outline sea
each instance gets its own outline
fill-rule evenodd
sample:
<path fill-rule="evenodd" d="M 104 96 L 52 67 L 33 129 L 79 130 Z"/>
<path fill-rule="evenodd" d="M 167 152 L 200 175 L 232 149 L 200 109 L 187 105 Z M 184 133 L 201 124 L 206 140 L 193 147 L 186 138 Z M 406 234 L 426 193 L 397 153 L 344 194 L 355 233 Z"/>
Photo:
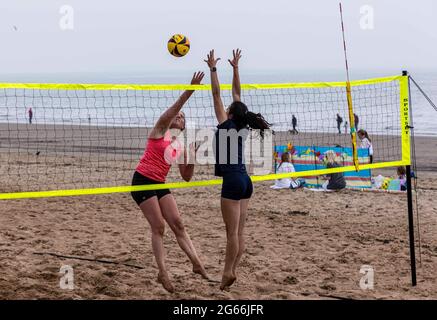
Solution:
<path fill-rule="evenodd" d="M 58 92 L 54 90 L 42 93 L 37 90 L 0 89 L 0 123 L 28 123 L 28 108 L 33 107 L 33 123 L 46 124 L 70 124 L 100 126 L 134 126 L 151 125 L 167 107 L 177 99 L 179 92 L 157 92 L 145 94 L 137 93 L 123 93 L 112 91 L 108 93 Z M 257 112 L 265 113 L 276 129 L 285 130 L 290 128 L 292 112 L 298 116 L 298 129 L 305 131 L 337 132 L 335 114 L 340 113 L 346 123 L 348 119 L 346 97 L 342 91 L 316 90 L 307 89 L 299 91 L 278 92 L 272 91 L 269 98 L 265 93 L 257 92 L 250 96 L 247 104 Z M 129 84 L 184 84 L 189 82 L 192 70 L 173 72 L 132 72 L 128 73 L 94 72 L 59 73 L 53 74 L 14 74 L 0 75 L 0 83 L 96 83 Z M 399 88 L 370 86 L 367 92 L 353 91 L 354 104 L 360 112 L 361 128 L 365 128 L 374 133 L 396 134 L 400 129 L 398 103 L 392 99 L 396 96 Z M 336 70 L 323 71 L 317 70 L 312 71 L 302 70 L 298 71 L 270 70 L 252 71 L 241 69 L 241 83 L 255 84 L 309 82 L 328 82 L 345 81 L 345 72 Z M 413 118 L 414 133 L 419 136 L 437 136 L 437 112 L 411 81 L 411 94 L 410 99 Z M 188 106 L 189 112 L 187 118 L 191 116 L 202 125 L 213 124 L 215 120 L 209 95 L 204 92 Z M 410 74 L 432 101 L 437 104 L 437 72 L 420 71 Z M 357 80 L 397 75 L 402 73 L 391 70 L 378 71 L 360 71 L 351 73 L 351 80 Z M 220 74 L 221 83 L 231 83 L 232 75 L 228 70 Z M 225 103 L 230 103 L 229 94 L 225 99 Z M 209 83 L 209 77 L 205 76 L 204 83 Z M 342 130 L 346 129 L 343 122 Z"/>

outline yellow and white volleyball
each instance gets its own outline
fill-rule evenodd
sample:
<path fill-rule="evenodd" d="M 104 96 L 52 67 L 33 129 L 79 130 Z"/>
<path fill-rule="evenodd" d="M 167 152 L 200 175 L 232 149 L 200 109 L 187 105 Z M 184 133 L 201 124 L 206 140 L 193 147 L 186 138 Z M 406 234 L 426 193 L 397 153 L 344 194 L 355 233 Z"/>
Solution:
<path fill-rule="evenodd" d="M 190 43 L 189 39 L 185 36 L 180 34 L 175 34 L 169 39 L 168 44 L 168 49 L 169 53 L 176 57 L 182 57 L 186 55 L 189 52 L 190 48 Z"/>

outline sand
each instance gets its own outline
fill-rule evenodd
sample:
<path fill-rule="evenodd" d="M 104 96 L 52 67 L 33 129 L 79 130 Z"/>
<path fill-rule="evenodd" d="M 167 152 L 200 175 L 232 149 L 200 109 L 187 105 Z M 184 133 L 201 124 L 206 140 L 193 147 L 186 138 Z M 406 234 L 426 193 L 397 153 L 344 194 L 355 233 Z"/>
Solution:
<path fill-rule="evenodd" d="M 169 295 L 156 281 L 157 270 L 151 249 L 150 230 L 146 221 L 129 194 L 118 194 L 61 198 L 13 200 L 0 201 L 0 298 L 7 299 L 333 299 L 341 298 L 364 299 L 437 299 L 437 294 L 437 160 L 431 150 L 435 150 L 437 138 L 416 138 L 417 158 L 419 166 L 418 200 L 421 242 L 421 263 L 419 263 L 419 247 L 417 241 L 418 283 L 417 287 L 411 287 L 406 195 L 350 191 L 324 193 L 307 191 L 269 190 L 270 182 L 257 183 L 250 203 L 246 231 L 247 248 L 238 271 L 238 280 L 228 291 L 219 291 L 219 284 L 205 281 L 191 272 L 191 265 L 178 245 L 170 229 L 166 228 L 165 243 L 169 273 L 177 292 Z M 220 212 L 220 186 L 177 190 L 173 191 L 187 229 L 210 275 L 219 281 L 222 272 L 226 240 L 225 231 Z M 44 144 L 47 150 L 37 166 L 43 172 L 51 172 L 57 162 L 61 168 L 65 161 L 58 156 L 64 152 L 54 141 Z M 60 269 L 64 264 L 73 267 L 75 289 L 60 289 Z M 374 271 L 374 289 L 360 289 L 360 270 L 363 265 L 371 265 Z M 113 161 L 106 163 L 108 172 L 117 171 L 120 179 L 130 180 L 131 173 L 115 156 Z M 16 190 L 17 180 L 2 176 L 1 191 Z M 91 162 L 80 161 L 80 151 L 70 155 L 77 161 L 74 165 L 86 173 Z M 20 161 L 12 151 L 9 146 L 8 158 Z M 142 146 L 133 146 L 132 161 Z M 390 170 L 381 173 L 392 176 L 396 171 Z M 82 259 L 58 257 L 54 255 L 78 257 Z M 21 157 L 22 165 L 31 159 Z M 117 130 L 109 133 L 117 138 Z"/>

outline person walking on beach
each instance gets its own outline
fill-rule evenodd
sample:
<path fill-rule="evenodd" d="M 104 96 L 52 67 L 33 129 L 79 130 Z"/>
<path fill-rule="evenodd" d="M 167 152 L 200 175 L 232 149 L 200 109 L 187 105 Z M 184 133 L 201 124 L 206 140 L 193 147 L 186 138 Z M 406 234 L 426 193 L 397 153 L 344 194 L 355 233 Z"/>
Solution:
<path fill-rule="evenodd" d="M 297 119 L 293 113 L 292 118 L 292 128 L 293 126 L 292 134 L 298 134 L 298 132 L 296 128 L 297 126 Z"/>
<path fill-rule="evenodd" d="M 30 124 L 32 124 L 33 114 L 32 107 L 29 107 L 28 112 L 29 125 Z"/>
<path fill-rule="evenodd" d="M 354 113 L 354 122 L 356 131 L 360 130 L 359 129 L 359 125 L 358 127 L 359 123 L 359 119 L 358 115 Z"/>
<path fill-rule="evenodd" d="M 341 125 L 343 121 L 342 117 L 337 113 L 337 117 L 336 118 L 338 133 L 341 134 Z"/>
<path fill-rule="evenodd" d="M 248 204 L 253 192 L 252 182 L 246 170 L 244 155 L 244 145 L 249 128 L 260 130 L 259 134 L 263 139 L 265 130 L 270 128 L 270 124 L 264 119 L 262 115 L 251 112 L 241 100 L 241 91 L 239 73 L 239 62 L 242 52 L 238 49 L 233 51 L 233 59 L 228 61 L 233 68 L 232 92 L 233 102 L 226 110 L 220 95 L 220 86 L 218 78 L 216 65 L 220 58 L 215 58 L 213 49 L 208 53 L 206 62 L 210 70 L 214 108 L 218 124 L 214 140 L 216 162 L 215 167 L 215 175 L 223 177 L 221 196 L 221 207 L 222 215 L 226 228 L 227 239 L 224 269 L 220 289 L 224 289 L 231 286 L 237 279 L 236 270 L 245 248 L 244 235 L 244 230 L 247 214 Z M 232 141 L 238 145 L 231 146 Z M 236 139 L 232 139 L 232 135 L 236 135 Z"/>
<path fill-rule="evenodd" d="M 185 181 L 190 181 L 194 171 L 194 164 L 188 164 L 187 151 L 182 148 L 172 136 L 169 129 L 185 130 L 185 116 L 181 109 L 194 92 L 193 90 L 187 90 L 179 97 L 177 101 L 162 114 L 149 134 L 146 148 L 133 176 L 132 185 L 149 185 L 165 183 L 171 164 L 176 162 L 180 157 L 184 157 L 183 164 L 179 164 L 180 174 Z M 182 221 L 176 202 L 169 189 L 138 191 L 131 192 L 132 197 L 142 211 L 151 228 L 152 249 L 159 269 L 158 280 L 167 291 L 174 292 L 174 288 L 169 278 L 165 264 L 165 253 L 163 245 L 164 230 L 166 221 L 173 232 L 180 247 L 187 255 L 193 266 L 193 272 L 199 274 L 205 279 L 209 279 Z M 204 76 L 202 72 L 194 73 L 191 84 L 196 85 L 200 84 Z M 196 151 L 194 145 L 190 145 L 190 159 L 194 158 Z"/>

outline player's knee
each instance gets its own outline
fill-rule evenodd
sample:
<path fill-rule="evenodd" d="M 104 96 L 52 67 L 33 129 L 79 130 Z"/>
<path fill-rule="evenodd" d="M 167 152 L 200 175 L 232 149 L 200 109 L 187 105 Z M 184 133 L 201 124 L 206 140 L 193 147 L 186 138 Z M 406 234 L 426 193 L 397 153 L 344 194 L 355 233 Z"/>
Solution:
<path fill-rule="evenodd" d="M 173 224 L 173 230 L 176 235 L 183 235 L 185 232 L 185 227 L 182 221 L 183 220 L 179 218 L 175 220 Z"/>
<path fill-rule="evenodd" d="M 245 249 L 245 241 L 240 238 L 242 237 L 239 237 L 239 242 L 238 240 L 239 248 L 239 252 L 243 252 Z"/>
<path fill-rule="evenodd" d="M 239 237 L 238 230 L 232 229 L 227 229 L 226 232 L 228 241 L 237 241 L 237 242 L 239 241 Z"/>
<path fill-rule="evenodd" d="M 152 234 L 156 236 L 164 236 L 165 226 L 164 222 L 162 222 L 152 227 Z"/>

